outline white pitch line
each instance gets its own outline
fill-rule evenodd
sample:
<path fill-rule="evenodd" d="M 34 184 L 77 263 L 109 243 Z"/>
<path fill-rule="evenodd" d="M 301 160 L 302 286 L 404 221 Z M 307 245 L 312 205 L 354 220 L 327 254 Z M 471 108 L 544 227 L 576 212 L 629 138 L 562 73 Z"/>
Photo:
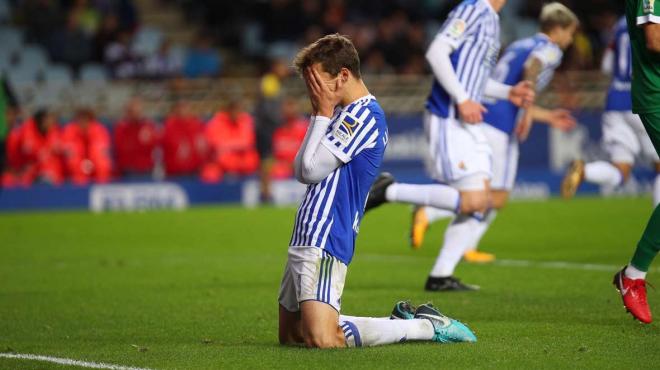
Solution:
<path fill-rule="evenodd" d="M 10 353 L 0 353 L 0 358 L 18 359 L 40 361 L 87 368 L 117 370 L 153 370 L 148 368 L 142 368 L 119 365 L 103 363 L 101 362 L 97 363 L 95 362 L 81 361 L 72 359 L 62 358 L 41 355 Z"/>

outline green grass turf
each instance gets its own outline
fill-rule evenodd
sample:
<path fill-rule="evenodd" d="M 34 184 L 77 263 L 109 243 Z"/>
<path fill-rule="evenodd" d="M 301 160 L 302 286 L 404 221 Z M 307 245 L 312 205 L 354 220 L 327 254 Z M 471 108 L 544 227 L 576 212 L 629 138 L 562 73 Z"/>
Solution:
<path fill-rule="evenodd" d="M 624 310 L 610 280 L 617 267 L 627 262 L 651 211 L 649 199 L 580 199 L 573 201 L 517 202 L 501 213 L 483 243 L 483 250 L 495 252 L 500 259 L 563 261 L 612 265 L 611 271 L 550 268 L 546 266 L 461 265 L 456 274 L 468 282 L 482 285 L 481 292 L 433 294 L 421 290 L 442 239 L 443 224 L 433 225 L 421 251 L 410 251 L 407 245 L 409 210 L 403 206 L 389 206 L 376 210 L 363 221 L 355 259 L 350 267 L 343 300 L 343 311 L 350 315 L 387 316 L 395 300 L 432 301 L 446 313 L 471 325 L 480 340 L 475 344 L 410 343 L 376 348 L 322 351 L 280 347 L 277 343 L 277 294 L 294 214 L 294 209 L 199 208 L 183 212 L 92 214 L 80 212 L 0 214 L 0 352 L 12 351 L 160 369 L 225 368 L 562 368 L 658 368 L 660 361 L 660 333 L 658 323 L 646 326 L 634 322 Z M 32 361 L 0 359 L 0 369 L 58 369 L 64 366 Z M 660 318 L 660 293 L 651 289 L 649 300 Z M 649 279 L 658 281 L 660 264 L 657 260 Z"/>

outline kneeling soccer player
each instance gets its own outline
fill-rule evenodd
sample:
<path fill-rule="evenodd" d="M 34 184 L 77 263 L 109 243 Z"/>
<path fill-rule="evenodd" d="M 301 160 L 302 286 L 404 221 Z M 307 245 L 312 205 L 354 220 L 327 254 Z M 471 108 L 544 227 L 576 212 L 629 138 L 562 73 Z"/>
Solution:
<path fill-rule="evenodd" d="M 388 139 L 384 113 L 361 79 L 358 53 L 349 39 L 336 34 L 323 37 L 300 51 L 295 60 L 295 65 L 305 81 L 313 110 L 308 131 L 295 160 L 296 179 L 309 186 L 297 213 L 279 296 L 279 339 L 281 344 L 303 344 L 309 347 L 325 348 L 371 346 L 418 340 L 442 342 L 476 341 L 474 334 L 464 325 L 443 315 L 430 305 L 423 305 L 416 309 L 403 302 L 397 304 L 393 317 L 406 320 L 392 320 L 385 318 L 352 317 L 340 315 L 341 297 L 348 265 L 353 257 L 355 243 L 368 192 L 380 166 Z"/>

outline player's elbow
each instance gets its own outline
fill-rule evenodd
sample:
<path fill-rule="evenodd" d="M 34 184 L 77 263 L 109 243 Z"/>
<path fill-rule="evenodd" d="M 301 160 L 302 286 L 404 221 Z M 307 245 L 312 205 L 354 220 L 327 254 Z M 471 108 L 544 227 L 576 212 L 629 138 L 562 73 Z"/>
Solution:
<path fill-rule="evenodd" d="M 318 183 L 322 181 L 324 177 L 323 177 L 316 173 L 317 172 L 312 164 L 306 161 L 302 161 L 299 165 L 296 165 L 294 173 L 297 181 L 304 184 L 313 184 Z"/>
<path fill-rule="evenodd" d="M 321 182 L 326 176 L 325 174 L 321 174 L 314 168 L 308 167 L 303 165 L 301 177 L 299 181 L 305 184 L 315 184 Z"/>

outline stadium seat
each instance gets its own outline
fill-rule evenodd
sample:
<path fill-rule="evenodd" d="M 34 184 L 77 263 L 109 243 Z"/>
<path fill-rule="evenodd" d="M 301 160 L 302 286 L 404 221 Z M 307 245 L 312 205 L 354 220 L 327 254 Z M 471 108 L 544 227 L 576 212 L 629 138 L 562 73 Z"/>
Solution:
<path fill-rule="evenodd" d="M 10 21 L 11 19 L 11 8 L 8 0 L 0 0 L 0 23 L 6 23 Z"/>
<path fill-rule="evenodd" d="M 136 34 L 132 44 L 132 48 L 133 52 L 139 55 L 143 56 L 147 56 L 152 55 L 156 53 L 162 42 L 163 38 L 162 32 L 158 29 L 151 27 L 142 27 Z"/>
<path fill-rule="evenodd" d="M 89 63 L 91 64 L 85 64 L 81 69 L 79 75 L 81 81 L 86 81 L 90 82 L 92 81 L 102 83 L 106 83 L 108 80 L 108 73 L 106 69 L 103 65 L 99 64 Z"/>
<path fill-rule="evenodd" d="M 0 45 L 2 45 L 2 49 L 16 50 L 22 46 L 24 38 L 23 32 L 13 27 L 7 26 L 0 28 Z"/>
<path fill-rule="evenodd" d="M 37 65 L 33 64 L 24 64 L 22 63 L 18 65 L 10 67 L 7 71 L 7 76 L 8 80 L 11 84 L 15 86 L 26 85 L 32 85 L 36 84 L 37 79 L 41 70 Z"/>
<path fill-rule="evenodd" d="M 42 69 L 46 67 L 49 62 L 49 58 L 47 53 L 44 48 L 38 45 L 33 44 L 29 44 L 20 50 L 20 64 L 25 65 L 34 66 L 35 69 Z"/>
<path fill-rule="evenodd" d="M 62 64 L 54 64 L 46 67 L 43 74 L 44 80 L 47 84 L 55 84 L 59 86 L 71 86 L 73 82 L 73 72 L 69 66 Z"/>
<path fill-rule="evenodd" d="M 171 60 L 175 65 L 178 69 L 182 68 L 185 62 L 186 56 L 188 51 L 186 46 L 179 44 L 175 44 L 170 47 L 169 56 Z"/>

